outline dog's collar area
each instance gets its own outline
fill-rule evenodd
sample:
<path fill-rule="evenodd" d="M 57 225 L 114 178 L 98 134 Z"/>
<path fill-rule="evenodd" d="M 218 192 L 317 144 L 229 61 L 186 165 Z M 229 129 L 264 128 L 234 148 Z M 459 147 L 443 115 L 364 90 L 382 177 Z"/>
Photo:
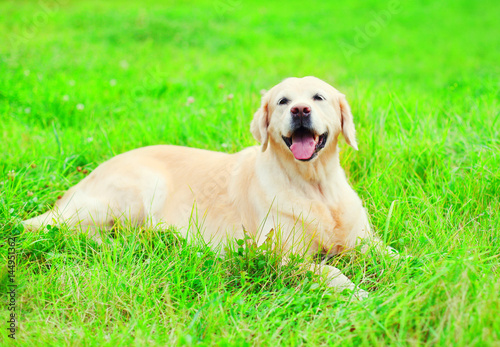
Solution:
<path fill-rule="evenodd" d="M 328 135 L 328 131 L 318 136 L 313 131 L 309 129 L 304 127 L 300 127 L 294 131 L 290 137 L 282 136 L 283 140 L 294 156 L 297 160 L 305 162 L 309 161 L 316 157 L 318 152 L 325 147 L 327 141 Z M 304 147 L 309 147 L 314 145 L 314 148 L 306 149 L 308 148 L 302 150 L 293 148 L 297 143 L 303 143 L 305 142 L 310 142 L 306 145 L 301 146 Z M 302 145 L 297 145 L 299 147 Z M 314 144 L 311 142 L 314 141 Z"/>

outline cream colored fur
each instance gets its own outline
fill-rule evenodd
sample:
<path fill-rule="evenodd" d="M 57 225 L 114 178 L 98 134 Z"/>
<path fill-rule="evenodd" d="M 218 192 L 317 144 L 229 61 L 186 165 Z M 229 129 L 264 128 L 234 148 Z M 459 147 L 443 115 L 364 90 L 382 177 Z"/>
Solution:
<path fill-rule="evenodd" d="M 243 226 L 261 244 L 271 229 L 279 232 L 282 246 L 286 251 L 297 253 L 334 255 L 354 247 L 363 239 L 373 239 L 365 210 L 359 197 L 350 186 L 339 163 L 338 136 L 342 133 L 348 144 L 357 149 L 353 116 L 344 95 L 328 84 L 314 77 L 288 78 L 263 95 L 262 103 L 251 124 L 251 132 L 262 145 L 244 149 L 236 154 L 229 154 L 176 146 L 160 145 L 136 149 L 119 155 L 100 165 L 87 177 L 66 192 L 51 211 L 24 222 L 27 229 L 38 229 L 47 224 L 62 224 L 83 229 L 98 227 L 110 227 L 119 220 L 139 225 L 175 225 L 187 238 L 190 224 L 196 221 L 205 240 L 215 247 L 231 239 L 244 238 Z M 297 161 L 281 137 L 291 135 L 290 108 L 300 103 L 311 107 L 311 120 L 316 133 L 329 133 L 326 145 L 311 162 Z M 319 268 L 311 264 L 313 270 L 326 272 L 332 287 L 354 289 L 354 284 L 337 269 L 330 266 Z M 279 105 L 278 101 L 285 96 L 290 100 L 289 105 Z M 324 96 L 325 100 L 312 100 L 316 93 Z M 357 295 L 364 296 L 364 292 L 360 289 Z"/>

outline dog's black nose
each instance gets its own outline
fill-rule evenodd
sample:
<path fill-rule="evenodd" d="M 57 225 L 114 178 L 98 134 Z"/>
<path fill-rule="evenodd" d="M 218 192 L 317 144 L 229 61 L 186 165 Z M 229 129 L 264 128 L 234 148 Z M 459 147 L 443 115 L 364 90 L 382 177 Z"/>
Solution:
<path fill-rule="evenodd" d="M 309 106 L 300 104 L 298 105 L 293 106 L 290 111 L 291 113 L 293 118 L 304 117 L 309 117 L 311 114 L 311 109 Z"/>

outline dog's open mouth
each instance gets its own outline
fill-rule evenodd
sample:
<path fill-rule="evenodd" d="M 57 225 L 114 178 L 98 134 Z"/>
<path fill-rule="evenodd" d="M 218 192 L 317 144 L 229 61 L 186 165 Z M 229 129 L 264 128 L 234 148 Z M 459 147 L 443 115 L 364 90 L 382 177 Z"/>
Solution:
<path fill-rule="evenodd" d="M 304 127 L 301 127 L 293 132 L 292 136 L 288 137 L 282 136 L 285 143 L 291 151 L 294 156 L 297 160 L 304 161 L 308 161 L 314 158 L 321 149 L 324 148 L 327 140 L 328 134 L 327 132 L 321 135 L 317 135 L 311 130 Z"/>

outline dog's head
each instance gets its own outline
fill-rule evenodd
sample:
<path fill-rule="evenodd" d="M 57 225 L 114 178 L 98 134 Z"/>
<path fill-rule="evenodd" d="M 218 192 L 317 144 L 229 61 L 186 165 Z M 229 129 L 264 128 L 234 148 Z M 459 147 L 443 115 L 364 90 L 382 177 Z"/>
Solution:
<path fill-rule="evenodd" d="M 355 137 L 355 129 L 352 114 L 344 95 L 325 82 L 315 77 L 305 77 L 303 78 L 288 78 L 268 91 L 262 98 L 262 103 L 251 124 L 251 131 L 257 141 L 261 143 L 263 152 L 267 148 L 269 142 L 285 150 L 298 161 L 311 161 L 320 155 L 323 149 L 336 144 L 337 136 L 342 133 L 347 143 L 357 150 L 357 145 Z"/>

